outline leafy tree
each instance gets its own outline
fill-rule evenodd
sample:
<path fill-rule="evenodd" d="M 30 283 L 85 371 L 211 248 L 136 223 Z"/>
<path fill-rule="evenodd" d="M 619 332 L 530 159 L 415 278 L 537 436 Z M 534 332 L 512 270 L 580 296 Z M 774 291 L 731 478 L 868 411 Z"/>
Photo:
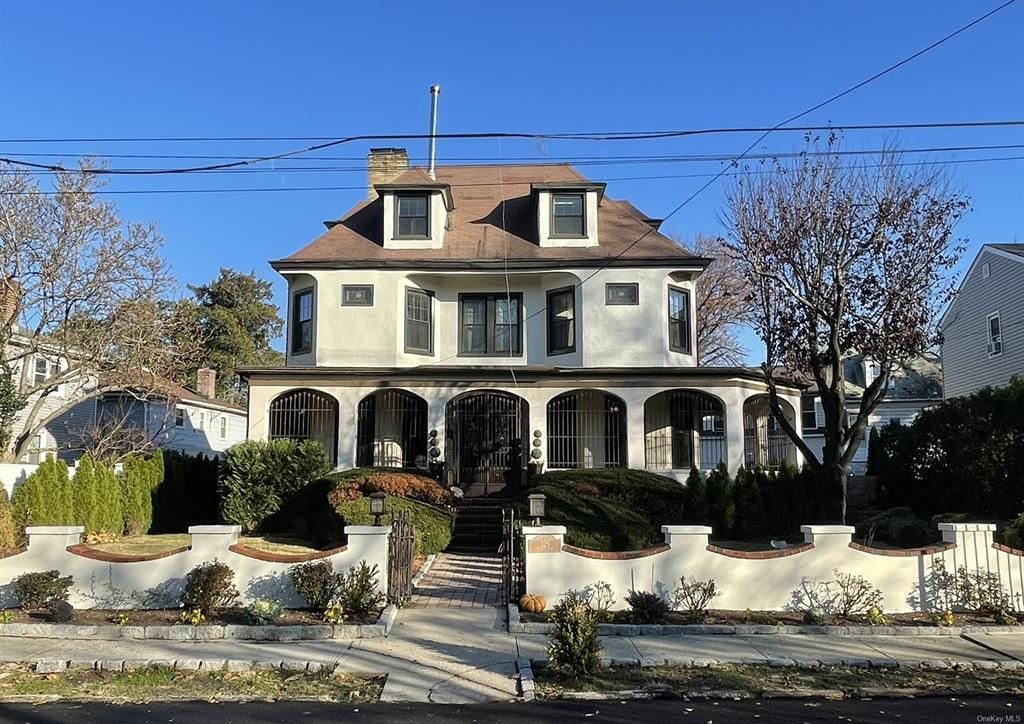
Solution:
<path fill-rule="evenodd" d="M 271 341 L 283 331 L 283 320 L 279 317 L 277 307 L 271 302 L 273 293 L 271 283 L 257 277 L 255 271 L 245 273 L 221 267 L 218 278 L 204 285 L 188 285 L 196 300 L 184 303 L 178 312 L 182 314 L 194 314 L 204 340 L 202 354 L 194 368 L 209 367 L 218 372 L 218 394 L 227 399 L 238 400 L 244 397 L 246 389 L 235 370 L 242 365 L 278 365 L 283 363 L 283 354 L 270 346 Z"/>
<path fill-rule="evenodd" d="M 823 150 L 812 142 L 809 153 L 791 162 L 777 161 L 774 173 L 745 173 L 728 192 L 725 219 L 731 235 L 730 249 L 741 263 L 753 301 L 752 325 L 765 345 L 766 359 L 762 367 L 774 416 L 826 488 L 840 490 L 840 517 L 845 520 L 847 472 L 866 432 L 869 416 L 884 396 L 891 370 L 927 349 L 936 339 L 934 324 L 938 311 L 953 291 L 948 272 L 958 260 L 963 246 L 953 242 L 953 228 L 970 207 L 967 197 L 952 189 L 937 167 L 904 165 L 899 153 L 887 150 L 879 158 L 853 163 L 831 152 L 837 141 L 831 136 Z M 819 458 L 783 413 L 775 379 L 780 368 L 811 381 L 824 413 L 824 445 Z M 842 365 L 845 356 L 855 351 L 875 361 L 882 373 L 864 390 L 857 410 L 847 411 Z"/>
<path fill-rule="evenodd" d="M 707 503 L 713 531 L 718 537 L 727 536 L 732 530 L 734 525 L 736 513 L 733 482 L 724 463 L 720 463 L 717 467 L 710 472 L 707 479 Z"/>

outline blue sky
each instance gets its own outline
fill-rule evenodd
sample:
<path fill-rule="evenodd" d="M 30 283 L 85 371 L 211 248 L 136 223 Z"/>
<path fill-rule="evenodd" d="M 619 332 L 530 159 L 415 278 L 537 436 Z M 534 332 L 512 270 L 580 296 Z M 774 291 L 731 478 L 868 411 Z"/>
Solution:
<path fill-rule="evenodd" d="M 644 2 L 388 3 L 386 12 L 365 4 L 314 2 L 106 3 L 0 2 L 0 65 L 6 70 L 0 112 L 0 139 L 197 136 L 339 136 L 373 132 L 424 133 L 427 129 L 430 84 L 442 85 L 439 131 L 615 131 L 773 125 L 893 63 L 991 9 L 997 2 L 873 1 L 853 3 L 789 2 Z M 278 163 L 273 172 L 113 179 L 109 190 L 356 187 L 352 190 L 113 195 L 126 218 L 156 221 L 166 238 L 166 253 L 183 283 L 208 281 L 222 265 L 256 272 L 274 281 L 279 304 L 285 284 L 266 264 L 304 245 L 365 193 L 365 154 L 371 143 L 344 145 L 319 154 L 339 160 Z M 1024 63 L 1020 57 L 1024 2 L 1019 2 L 920 59 L 803 119 L 804 124 L 903 123 L 1024 118 Z M 574 156 L 732 154 L 742 151 L 757 134 L 636 142 L 440 141 L 438 159 L 525 157 L 552 160 Z M 1024 160 L 951 165 L 955 180 L 972 195 L 974 208 L 957 230 L 972 242 L 963 269 L 981 242 L 1024 240 Z M 584 172 L 608 182 L 608 195 L 629 199 L 652 216 L 661 217 L 706 181 L 706 177 L 620 180 L 627 177 L 715 173 L 719 162 L 595 165 Z M 0 155 L 51 154 L 69 163 L 80 154 L 252 156 L 290 150 L 303 142 L 29 143 L 2 141 Z M 845 148 L 871 149 L 895 140 L 906 148 L 1024 144 L 1024 128 L 846 133 Z M 719 181 L 667 222 L 663 229 L 683 235 L 718 232 L 724 184 Z M 792 151 L 803 142 L 798 133 L 777 133 L 762 143 L 764 151 Z M 933 155 L 934 160 L 1024 155 L 1023 149 Z M 113 167 L 177 165 L 170 159 L 111 159 Z M 283 165 L 349 169 L 323 172 L 280 172 Z M 425 156 L 425 142 L 411 141 L 410 156 Z M 753 363 L 759 356 L 756 340 L 747 335 Z"/>

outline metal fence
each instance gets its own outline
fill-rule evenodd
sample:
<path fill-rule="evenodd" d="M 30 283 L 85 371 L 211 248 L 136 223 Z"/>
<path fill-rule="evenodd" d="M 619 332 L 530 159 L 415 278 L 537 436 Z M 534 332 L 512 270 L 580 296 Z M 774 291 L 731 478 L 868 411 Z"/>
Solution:
<path fill-rule="evenodd" d="M 403 390 L 385 390 L 372 393 L 360 401 L 357 410 L 357 443 L 356 466 L 361 467 L 427 467 L 427 403 L 423 398 Z"/>
<path fill-rule="evenodd" d="M 649 469 L 686 469 L 695 468 L 708 470 L 726 461 L 726 446 L 724 430 L 725 411 L 722 402 L 710 396 L 693 390 L 670 390 L 652 397 L 645 403 L 645 448 L 646 464 Z"/>
<path fill-rule="evenodd" d="M 792 441 L 782 428 L 771 409 L 769 399 L 766 395 L 756 395 L 744 401 L 744 464 L 748 467 L 760 467 L 768 469 L 775 469 L 786 463 L 796 465 L 796 448 Z M 787 419 L 791 425 L 796 425 L 795 412 L 785 401 L 780 401 Z"/>
<path fill-rule="evenodd" d="M 326 394 L 311 390 L 297 390 L 281 394 L 270 403 L 268 420 L 269 426 L 269 439 L 313 440 L 320 443 L 332 461 L 336 462 L 337 450 L 338 404 L 334 398 Z"/>
<path fill-rule="evenodd" d="M 398 606 L 404 605 L 412 596 L 412 569 L 415 535 L 409 512 L 404 510 L 392 516 L 391 529 L 388 540 L 388 574 L 387 601 Z"/>
<path fill-rule="evenodd" d="M 547 466 L 552 469 L 621 467 L 625 465 L 627 457 L 626 418 L 626 405 L 618 396 L 594 390 L 580 390 L 562 394 L 552 399 L 547 405 Z"/>

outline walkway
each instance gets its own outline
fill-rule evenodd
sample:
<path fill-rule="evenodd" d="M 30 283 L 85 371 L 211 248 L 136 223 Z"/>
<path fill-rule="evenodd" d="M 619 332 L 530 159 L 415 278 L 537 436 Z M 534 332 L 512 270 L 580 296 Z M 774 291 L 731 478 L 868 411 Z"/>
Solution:
<path fill-rule="evenodd" d="M 446 552 L 439 554 L 430 569 L 415 590 L 410 605 L 416 608 L 434 607 L 439 608 L 481 608 L 499 606 L 502 581 L 502 561 L 499 555 Z"/>

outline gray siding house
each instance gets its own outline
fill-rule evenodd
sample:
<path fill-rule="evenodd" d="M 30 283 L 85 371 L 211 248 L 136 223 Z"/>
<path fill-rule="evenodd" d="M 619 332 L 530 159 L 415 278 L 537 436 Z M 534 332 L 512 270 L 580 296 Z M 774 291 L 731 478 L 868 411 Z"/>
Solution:
<path fill-rule="evenodd" d="M 962 281 L 956 295 L 940 322 L 944 396 L 948 398 L 968 395 L 987 386 L 1005 386 L 1014 375 L 1024 376 L 1024 243 L 984 245 Z"/>

